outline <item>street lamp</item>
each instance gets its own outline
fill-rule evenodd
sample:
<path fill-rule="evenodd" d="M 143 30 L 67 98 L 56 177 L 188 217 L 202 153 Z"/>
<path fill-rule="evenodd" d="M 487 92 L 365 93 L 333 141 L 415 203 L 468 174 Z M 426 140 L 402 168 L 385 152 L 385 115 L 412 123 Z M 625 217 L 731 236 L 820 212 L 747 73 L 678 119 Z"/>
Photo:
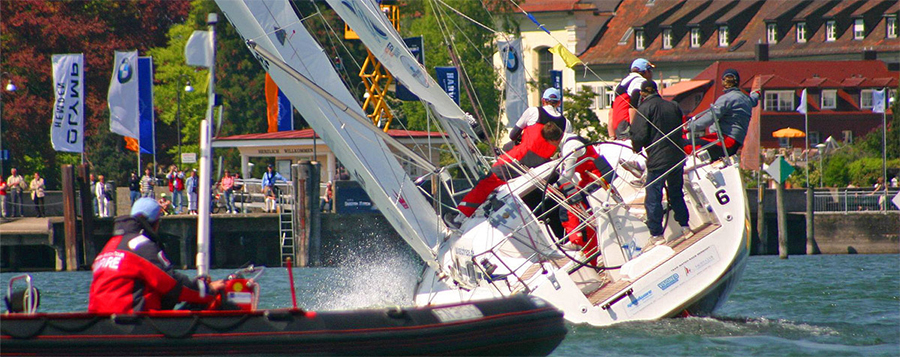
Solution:
<path fill-rule="evenodd" d="M 824 152 L 825 147 L 826 149 L 826 144 L 822 143 L 820 143 L 816 145 L 816 147 L 818 149 L 818 153 L 820 165 L 820 188 L 824 187 L 823 186 L 824 170 L 823 162 Z"/>
<path fill-rule="evenodd" d="M 4 167 L 3 163 L 8 157 L 8 155 L 5 155 L 3 150 L 2 143 L 2 94 L 3 90 L 0 90 L 0 176 L 4 175 Z M 11 77 L 7 83 L 5 87 L 5 91 L 12 92 L 16 91 L 17 87 L 13 83 Z M 10 77 L 10 73 L 6 72 L 0 73 L 0 79 L 4 75 Z"/>
<path fill-rule="evenodd" d="M 176 111 L 177 130 L 178 152 L 179 170 L 183 169 L 182 154 L 181 147 L 182 143 L 181 136 L 180 106 L 181 98 L 181 91 L 177 91 L 177 113 Z M 195 91 L 191 84 L 190 80 L 187 80 L 185 84 L 184 91 L 189 93 Z M 179 79 L 186 77 L 187 76 L 182 74 Z"/>

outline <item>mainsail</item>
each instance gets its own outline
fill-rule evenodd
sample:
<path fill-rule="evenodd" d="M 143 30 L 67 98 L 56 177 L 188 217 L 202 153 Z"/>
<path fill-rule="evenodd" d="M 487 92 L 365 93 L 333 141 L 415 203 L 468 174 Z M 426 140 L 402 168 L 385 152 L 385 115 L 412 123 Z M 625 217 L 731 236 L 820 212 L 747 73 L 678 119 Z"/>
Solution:
<path fill-rule="evenodd" d="M 362 119 L 365 114 L 332 66 L 328 57 L 305 28 L 287 0 L 260 1 L 250 0 L 217 0 L 217 4 L 244 39 L 253 42 L 251 49 L 272 78 L 290 99 L 292 103 L 363 187 L 380 210 L 401 236 L 429 266 L 440 271 L 440 267 L 436 259 L 436 248 L 445 236 L 446 227 L 391 152 L 390 137 Z"/>
<path fill-rule="evenodd" d="M 384 14 L 373 1 L 349 0 L 326 0 L 329 4 L 346 23 L 356 32 L 360 39 L 385 68 L 432 109 L 443 128 L 447 131 L 448 139 L 456 148 L 464 165 L 473 177 L 481 177 L 488 166 L 472 142 L 476 137 L 465 112 L 443 91 L 422 65 L 418 63 L 405 45 L 401 37 Z"/>

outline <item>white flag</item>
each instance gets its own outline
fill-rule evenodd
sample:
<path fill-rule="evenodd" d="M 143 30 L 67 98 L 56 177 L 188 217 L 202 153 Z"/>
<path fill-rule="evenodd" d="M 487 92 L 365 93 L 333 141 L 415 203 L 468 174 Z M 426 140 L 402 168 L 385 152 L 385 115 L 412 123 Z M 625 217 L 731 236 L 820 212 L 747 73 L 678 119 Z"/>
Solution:
<path fill-rule="evenodd" d="M 212 66 L 214 60 L 213 58 L 213 51 L 209 31 L 194 31 L 188 41 L 185 47 L 185 56 L 187 64 L 193 66 L 199 66 L 208 68 Z"/>
<path fill-rule="evenodd" d="M 108 102 L 110 113 L 110 131 L 125 136 L 135 138 L 139 138 L 139 93 L 137 63 L 138 51 L 126 52 L 116 51 L 113 71 L 108 94 Z"/>
<path fill-rule="evenodd" d="M 83 54 L 64 54 L 52 56 L 52 61 L 55 97 L 51 129 L 51 141 L 55 151 L 83 153 L 84 101 L 85 96 L 84 89 L 84 65 Z"/>
<path fill-rule="evenodd" d="M 801 113 L 806 114 L 807 112 L 807 90 L 803 89 L 800 100 L 800 103 L 796 110 L 797 111 Z"/>
<path fill-rule="evenodd" d="M 513 127 L 524 111 L 528 108 L 526 87 L 525 72 L 521 48 L 521 40 L 517 39 L 509 42 L 498 42 L 500 52 L 501 60 L 505 68 L 506 92 L 505 99 L 506 103 L 507 128 Z"/>
<path fill-rule="evenodd" d="M 873 103 L 872 111 L 876 113 L 885 113 L 886 109 L 886 102 L 885 97 L 886 89 L 880 90 L 874 90 L 872 93 L 872 105 Z"/>

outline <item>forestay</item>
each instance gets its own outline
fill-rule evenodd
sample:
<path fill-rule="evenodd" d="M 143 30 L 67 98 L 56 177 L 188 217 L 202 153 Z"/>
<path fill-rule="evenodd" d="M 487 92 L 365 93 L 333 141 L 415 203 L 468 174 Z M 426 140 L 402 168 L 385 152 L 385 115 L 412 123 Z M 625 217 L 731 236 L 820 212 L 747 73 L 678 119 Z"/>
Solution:
<path fill-rule="evenodd" d="M 347 0 L 326 0 L 329 4 L 348 25 L 356 32 L 360 39 L 388 71 L 431 108 L 447 133 L 449 140 L 456 148 L 472 177 L 480 177 L 485 173 L 488 166 L 473 144 L 476 137 L 465 112 L 448 96 L 409 51 L 400 36 L 383 13 L 373 1 Z"/>
<path fill-rule="evenodd" d="M 362 186 L 379 209 L 403 238 L 425 262 L 435 269 L 440 269 L 435 256 L 435 249 L 443 238 L 446 227 L 393 155 L 383 136 L 373 125 L 356 119 L 366 117 L 362 109 L 346 88 L 322 49 L 307 31 L 287 0 L 255 1 L 216 0 L 217 4 L 243 38 L 254 42 L 259 51 L 251 49 L 273 79 L 289 98 L 291 102 Z M 275 58 L 261 56 L 262 51 Z M 299 75 L 309 80 L 298 80 Z M 321 90 L 327 91 L 327 95 L 321 94 Z"/>

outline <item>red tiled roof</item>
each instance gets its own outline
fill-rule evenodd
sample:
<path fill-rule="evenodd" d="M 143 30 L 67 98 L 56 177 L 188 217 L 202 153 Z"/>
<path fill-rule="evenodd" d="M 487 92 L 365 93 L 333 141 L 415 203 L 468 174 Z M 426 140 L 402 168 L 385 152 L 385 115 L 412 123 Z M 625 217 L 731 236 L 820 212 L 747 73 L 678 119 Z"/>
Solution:
<path fill-rule="evenodd" d="M 864 16 L 868 12 L 873 10 L 878 11 L 878 8 L 884 8 L 882 11 L 887 9 L 890 5 L 892 5 L 898 2 L 895 0 L 882 0 L 880 1 L 874 0 L 867 1 L 855 11 L 851 14 L 851 18 Z"/>
<path fill-rule="evenodd" d="M 872 87 L 876 88 L 881 87 L 889 87 L 893 88 L 897 87 L 899 81 L 897 77 L 887 77 L 885 78 L 872 78 L 865 81 L 859 86 L 864 87 Z"/>
<path fill-rule="evenodd" d="M 769 57 L 773 59 L 784 58 L 859 54 L 861 48 L 867 48 L 881 55 L 900 52 L 900 38 L 887 39 L 884 35 L 885 19 L 872 15 L 889 6 L 892 10 L 899 6 L 891 0 L 872 0 L 873 5 L 860 0 L 817 1 L 771 0 L 740 0 L 736 3 L 725 0 L 714 0 L 699 14 L 695 15 L 697 0 L 656 0 L 653 6 L 646 6 L 648 0 L 623 0 L 616 13 L 598 39 L 578 57 L 588 65 L 621 64 L 624 69 L 633 58 L 644 57 L 656 63 L 660 70 L 665 70 L 666 62 L 713 61 L 737 61 L 755 59 L 756 43 L 766 42 L 766 21 L 777 23 L 779 38 L 776 44 L 768 45 Z M 861 40 L 854 40 L 852 30 L 847 28 L 852 22 L 849 16 L 856 11 L 865 8 L 871 8 L 865 15 L 867 35 Z M 820 18 L 828 14 L 839 22 L 839 38 L 835 41 L 825 41 L 824 21 Z M 714 20 L 717 25 L 729 25 L 730 47 L 718 46 L 718 28 L 705 23 L 707 18 Z M 795 21 L 807 21 L 808 40 L 804 43 L 796 43 Z M 700 48 L 690 48 L 690 31 L 685 27 L 700 25 L 702 37 Z M 634 49 L 634 35 L 628 30 L 642 26 L 645 34 L 645 49 L 639 50 Z M 663 49 L 660 27 L 672 27 L 673 49 Z"/>
<path fill-rule="evenodd" d="M 711 5 L 712 5 L 710 0 L 687 0 L 678 10 L 669 16 L 660 23 L 660 26 L 670 26 L 675 23 L 679 22 L 684 23 L 691 23 L 693 19 Z"/>
<path fill-rule="evenodd" d="M 545 12 L 570 11 L 593 11 L 598 9 L 594 4 L 589 1 L 573 0 L 527 0 L 519 6 L 525 11 L 530 13 Z M 608 0 L 604 2 L 613 2 Z"/>
<path fill-rule="evenodd" d="M 885 63 L 878 60 L 871 61 L 781 61 L 761 62 L 753 61 L 731 62 L 715 62 L 700 73 L 692 80 L 710 80 L 714 83 L 705 92 L 703 99 L 695 111 L 707 108 L 723 91 L 720 79 L 725 70 L 730 68 L 738 71 L 742 79 L 741 88 L 745 91 L 750 91 L 755 76 L 759 76 L 763 89 L 793 89 L 798 91 L 805 87 L 815 87 L 803 85 L 805 81 L 815 79 L 826 79 L 818 85 L 827 88 L 832 86 L 837 87 L 880 88 L 883 81 L 887 82 L 889 86 L 896 86 L 898 82 L 898 73 L 889 71 Z M 856 102 L 849 98 L 843 98 L 850 103 Z M 876 84 L 870 87 L 869 83 Z"/>
<path fill-rule="evenodd" d="M 688 81 L 682 81 L 669 86 L 660 90 L 660 95 L 666 99 L 671 100 L 680 94 L 689 92 L 707 85 L 711 84 L 712 80 L 692 80 Z"/>
<path fill-rule="evenodd" d="M 314 137 L 319 138 L 313 129 L 304 129 L 300 130 L 265 133 L 243 134 L 217 138 L 214 140 L 218 141 L 239 140 L 273 140 L 296 139 L 310 139 Z M 391 129 L 386 133 L 392 137 L 399 138 L 416 138 L 441 137 L 445 134 L 439 132 L 413 131 Z"/>

